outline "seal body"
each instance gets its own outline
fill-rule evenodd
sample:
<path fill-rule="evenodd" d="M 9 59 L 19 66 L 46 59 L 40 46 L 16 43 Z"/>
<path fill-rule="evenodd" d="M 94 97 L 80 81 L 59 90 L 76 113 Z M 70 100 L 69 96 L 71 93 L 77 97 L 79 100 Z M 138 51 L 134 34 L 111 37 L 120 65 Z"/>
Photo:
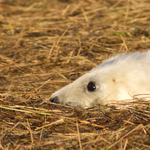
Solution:
<path fill-rule="evenodd" d="M 78 107 L 82 107 L 86 108 L 95 106 L 97 104 L 105 104 L 103 105 L 113 102 L 111 101 L 116 102 L 121 100 L 125 100 L 132 99 L 134 95 L 141 94 L 150 94 L 150 50 L 146 52 L 127 53 L 121 54 L 120 54 L 109 59 L 105 61 L 101 64 L 93 69 L 89 72 L 80 77 L 76 80 L 68 85 L 53 93 L 50 99 L 51 102 Z"/>

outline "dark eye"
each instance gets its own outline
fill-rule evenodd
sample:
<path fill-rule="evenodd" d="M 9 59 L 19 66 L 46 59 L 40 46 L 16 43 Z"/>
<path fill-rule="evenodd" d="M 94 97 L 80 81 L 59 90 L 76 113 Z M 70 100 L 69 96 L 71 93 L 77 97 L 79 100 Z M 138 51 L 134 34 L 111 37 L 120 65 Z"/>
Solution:
<path fill-rule="evenodd" d="M 92 92 L 96 90 L 96 86 L 94 82 L 92 81 L 90 81 L 87 86 L 88 91 Z"/>

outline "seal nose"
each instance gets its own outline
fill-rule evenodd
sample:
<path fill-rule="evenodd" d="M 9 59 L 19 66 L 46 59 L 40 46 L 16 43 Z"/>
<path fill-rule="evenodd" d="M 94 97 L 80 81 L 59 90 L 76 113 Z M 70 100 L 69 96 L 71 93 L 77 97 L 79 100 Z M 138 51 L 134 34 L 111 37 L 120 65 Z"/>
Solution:
<path fill-rule="evenodd" d="M 58 98 L 56 95 L 55 97 L 51 97 L 50 100 L 50 102 L 57 103 L 59 103 Z"/>

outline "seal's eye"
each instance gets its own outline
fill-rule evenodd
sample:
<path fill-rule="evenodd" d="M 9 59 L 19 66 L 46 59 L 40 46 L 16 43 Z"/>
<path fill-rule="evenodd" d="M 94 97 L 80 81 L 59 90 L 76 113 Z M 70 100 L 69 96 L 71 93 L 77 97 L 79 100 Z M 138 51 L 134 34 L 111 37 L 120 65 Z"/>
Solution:
<path fill-rule="evenodd" d="M 87 86 L 88 91 L 92 92 L 96 90 L 96 86 L 94 82 L 92 81 L 90 81 Z"/>

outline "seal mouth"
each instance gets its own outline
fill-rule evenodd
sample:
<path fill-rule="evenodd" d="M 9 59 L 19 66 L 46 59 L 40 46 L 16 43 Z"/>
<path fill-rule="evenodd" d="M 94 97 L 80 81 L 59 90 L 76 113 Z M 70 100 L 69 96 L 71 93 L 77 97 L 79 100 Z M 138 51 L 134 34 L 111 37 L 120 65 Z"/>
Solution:
<path fill-rule="evenodd" d="M 54 103 L 61 104 L 68 106 L 74 107 L 85 108 L 82 104 L 83 103 L 71 102 L 60 102 L 58 96 L 55 96 L 50 98 L 50 102 Z"/>
<path fill-rule="evenodd" d="M 74 102 L 65 102 L 67 103 L 63 103 L 68 106 L 81 108 L 87 108 L 85 107 L 81 104 Z"/>

